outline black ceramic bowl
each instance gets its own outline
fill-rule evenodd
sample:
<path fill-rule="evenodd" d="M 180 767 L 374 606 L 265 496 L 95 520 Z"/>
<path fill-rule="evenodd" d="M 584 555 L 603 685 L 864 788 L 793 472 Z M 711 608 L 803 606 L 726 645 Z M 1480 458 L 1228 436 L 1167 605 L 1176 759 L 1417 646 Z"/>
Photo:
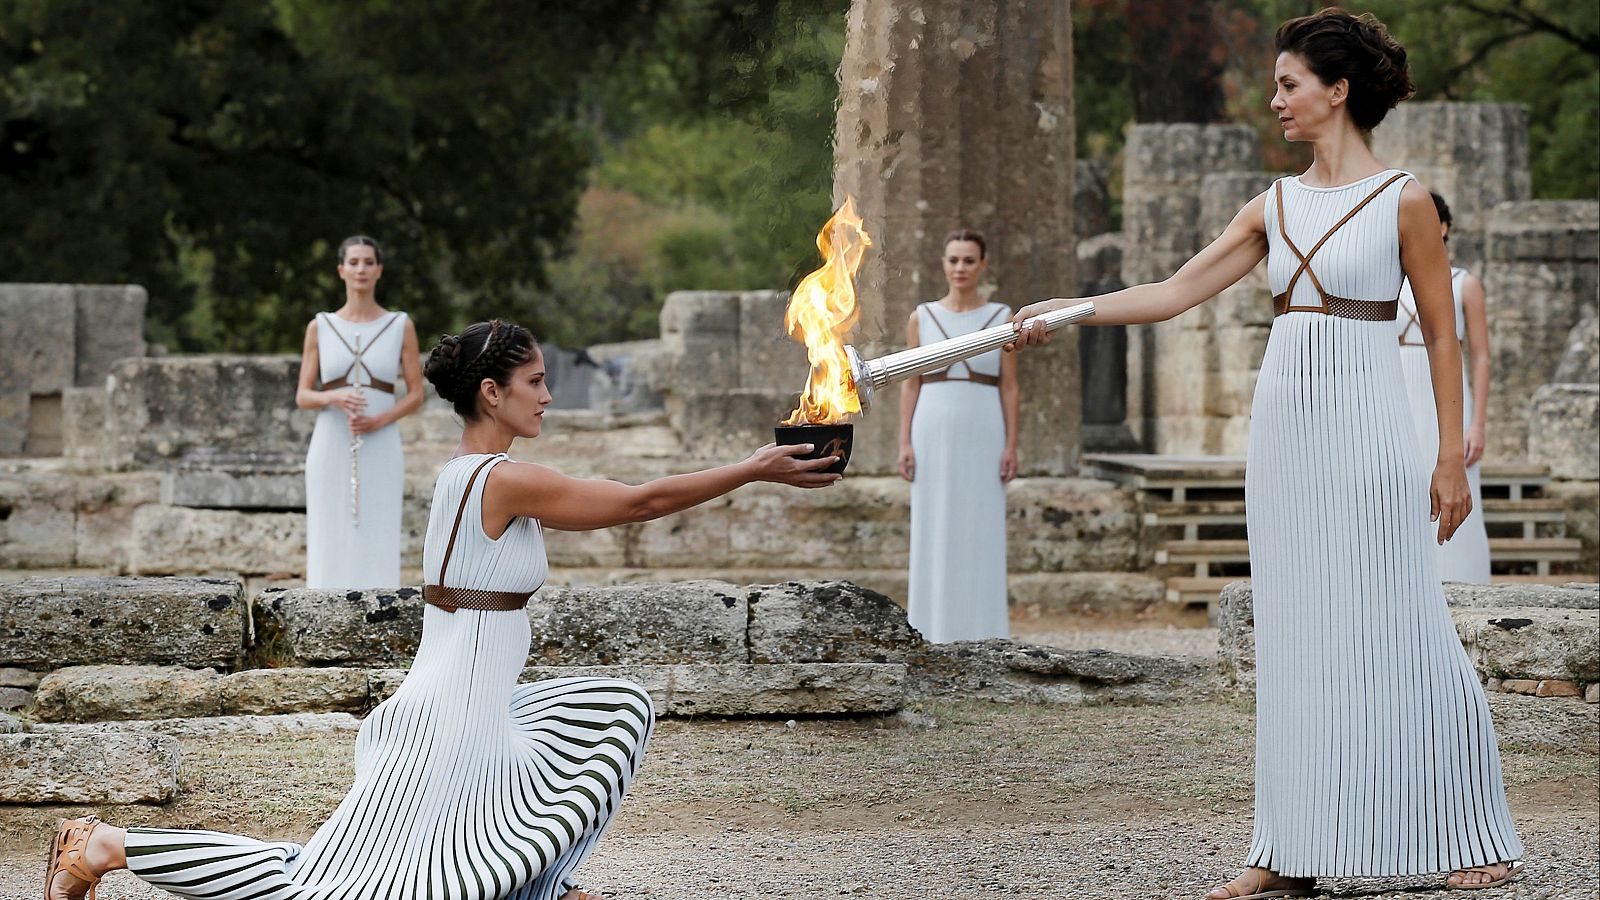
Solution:
<path fill-rule="evenodd" d="M 814 444 L 814 451 L 799 457 L 805 459 L 817 459 L 838 455 L 838 460 L 823 471 L 841 474 L 845 471 L 850 455 L 853 439 L 853 424 L 849 423 L 814 425 L 779 425 L 775 427 L 775 442 L 780 445 Z"/>

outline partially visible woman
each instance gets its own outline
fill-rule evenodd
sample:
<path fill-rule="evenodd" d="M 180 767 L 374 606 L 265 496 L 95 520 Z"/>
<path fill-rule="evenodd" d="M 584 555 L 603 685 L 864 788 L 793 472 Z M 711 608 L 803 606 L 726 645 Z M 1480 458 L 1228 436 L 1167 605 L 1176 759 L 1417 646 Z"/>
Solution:
<path fill-rule="evenodd" d="M 997 350 L 902 384 L 899 467 L 902 477 L 911 482 L 911 542 L 908 602 L 910 623 L 929 641 L 942 642 L 1008 637 L 1005 486 L 1016 476 L 1019 396 L 1015 356 Z M 987 265 L 985 240 L 980 233 L 962 228 L 945 239 L 942 265 L 949 289 L 942 298 L 918 305 L 907 322 L 907 347 L 963 335 L 1007 321 L 1012 309 L 1004 304 L 983 301 L 976 288 Z"/>
<path fill-rule="evenodd" d="M 532 637 L 525 606 L 548 575 L 543 529 L 584 531 L 649 520 L 692 507 L 759 480 L 816 489 L 839 479 L 823 470 L 837 459 L 799 460 L 812 446 L 765 446 L 741 463 L 634 484 L 567 477 L 552 469 L 507 458 L 514 439 L 538 437 L 550 398 L 542 354 L 527 329 L 495 319 L 443 338 L 428 359 L 427 378 L 466 422 L 456 454 L 438 474 L 425 544 L 422 636 L 413 665 L 397 691 L 365 718 L 356 741 L 355 778 L 349 794 L 307 844 L 269 842 L 213 831 L 115 827 L 92 817 L 64 821 L 58 830 L 46 875 L 46 900 L 79 900 L 109 871 L 125 867 L 145 881 L 180 897 L 213 900 L 600 900 L 576 887 L 576 873 L 614 818 L 641 764 L 655 718 L 646 690 L 624 679 L 574 676 L 519 685 Z"/>
<path fill-rule="evenodd" d="M 1455 320 L 1454 341 L 1466 340 L 1470 377 L 1463 371 L 1465 402 L 1464 458 L 1474 508 L 1449 542 L 1437 546 L 1439 578 L 1447 582 L 1489 583 L 1490 579 L 1490 556 L 1481 496 L 1480 461 L 1485 449 L 1485 425 L 1490 369 L 1485 297 L 1482 281 L 1462 267 L 1450 268 Z M 1428 357 L 1415 296 L 1408 278 L 1401 286 L 1397 322 L 1401 362 L 1422 464 L 1430 467 L 1438 454 L 1438 427 Z M 1447 203 L 1437 192 L 1429 192 L 1440 220 L 1441 237 L 1447 242 L 1453 219 Z"/>
<path fill-rule="evenodd" d="M 346 288 L 344 306 L 332 313 L 321 313 L 307 326 L 296 397 L 299 408 L 319 410 L 305 464 L 307 558 L 306 585 L 313 588 L 396 588 L 400 586 L 400 541 L 404 475 L 404 460 L 397 421 L 419 408 L 424 400 L 418 338 L 406 313 L 384 309 L 376 300 L 376 287 L 383 273 L 382 250 L 374 239 L 359 235 L 346 238 L 339 246 L 337 271 Z M 406 396 L 396 400 L 396 384 L 404 373 Z"/>

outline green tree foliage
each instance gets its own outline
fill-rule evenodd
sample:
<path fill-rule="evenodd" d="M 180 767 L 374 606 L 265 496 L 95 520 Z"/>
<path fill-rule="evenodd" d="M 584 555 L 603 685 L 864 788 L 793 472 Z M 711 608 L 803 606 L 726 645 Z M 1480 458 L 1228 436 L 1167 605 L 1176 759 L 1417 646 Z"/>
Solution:
<path fill-rule="evenodd" d="M 597 160 L 590 189 L 583 195 L 571 253 L 551 265 L 549 286 L 516 294 L 517 309 L 543 312 L 544 338 L 569 346 L 655 336 L 660 302 L 670 291 L 686 289 L 736 290 L 784 287 L 816 265 L 815 234 L 831 212 L 832 133 L 848 0 L 676 0 L 660 14 L 649 51 L 618 60 L 609 77 L 593 80 L 585 96 Z"/>
<path fill-rule="evenodd" d="M 313 311 L 340 303 L 332 248 L 345 234 L 377 234 L 390 248 L 383 298 L 414 313 L 425 330 L 449 328 L 521 285 L 543 283 L 549 259 L 567 235 L 590 162 L 590 145 L 575 122 L 581 85 L 646 35 L 660 4 L 644 0 L 601 0 L 541 6 L 536 15 L 520 5 L 474 0 L 445 4 L 360 0 L 331 4 L 305 0 L 192 0 L 183 4 L 118 0 L 15 0 L 0 7 L 0 265 L 11 280 L 139 282 L 151 289 L 152 336 L 186 349 L 290 350 Z"/>
<path fill-rule="evenodd" d="M 1553 199 L 1569 198 L 1592 199 L 1600 195 L 1600 39 L 1600 8 L 1591 0 L 1378 0 L 1370 6 L 1407 48 L 1420 99 L 1508 102 L 1526 105 L 1530 114 L 1529 152 L 1534 196 Z"/>

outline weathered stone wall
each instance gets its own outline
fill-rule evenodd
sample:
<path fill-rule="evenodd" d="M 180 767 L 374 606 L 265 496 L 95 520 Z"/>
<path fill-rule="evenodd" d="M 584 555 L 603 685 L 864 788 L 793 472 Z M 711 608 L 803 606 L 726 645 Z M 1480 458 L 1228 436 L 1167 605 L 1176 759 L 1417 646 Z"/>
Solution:
<path fill-rule="evenodd" d="M 1386 164 L 1412 172 L 1427 188 L 1439 192 L 1449 204 L 1454 220 L 1450 241 L 1452 262 L 1482 274 L 1489 213 L 1498 203 L 1530 200 L 1528 113 L 1524 107 L 1505 104 L 1413 101 L 1399 105 L 1373 133 L 1372 145 L 1375 155 Z"/>
<path fill-rule="evenodd" d="M 1124 242 L 1122 281 L 1130 285 L 1164 280 L 1207 244 L 1265 181 L 1255 172 L 1260 166 L 1256 135 L 1249 127 L 1236 125 L 1148 124 L 1130 128 L 1125 149 L 1123 188 Z M 1229 356 L 1230 374 L 1216 378 L 1219 352 L 1238 353 L 1255 346 L 1249 326 L 1261 313 L 1247 308 L 1256 300 L 1257 275 L 1229 293 L 1228 311 L 1194 310 L 1172 321 L 1129 328 L 1128 369 L 1128 421 L 1136 439 L 1151 453 L 1216 453 L 1238 428 L 1213 425 L 1208 409 L 1213 381 L 1236 380 L 1237 366 L 1259 366 L 1259 353 L 1251 362 Z M 1221 341 L 1213 336 L 1214 324 L 1227 323 L 1231 333 Z M 1225 410 L 1238 406 L 1226 395 L 1216 398 Z"/>
<path fill-rule="evenodd" d="M 1520 458 L 1528 451 L 1528 415 L 1536 390 L 1554 380 L 1575 325 L 1594 310 L 1600 295 L 1600 203 L 1589 201 L 1536 201 L 1498 205 L 1487 212 L 1487 261 L 1484 274 L 1493 384 L 1489 402 L 1486 455 L 1494 459 Z"/>
<path fill-rule="evenodd" d="M 939 262 L 942 236 L 955 226 L 977 228 L 989 239 L 992 298 L 1015 306 L 1074 292 L 1074 140 L 1071 92 L 1071 25 L 1068 4 L 1041 0 L 922 0 L 857 0 L 849 13 L 835 140 L 835 201 L 853 196 L 874 241 L 857 283 L 863 316 L 856 344 L 869 357 L 904 347 L 907 318 L 917 303 L 938 297 L 946 290 Z M 1079 444 L 1078 364 L 1075 341 L 1060 340 L 1021 359 L 1020 465 L 1025 473 L 1061 475 L 1074 470 Z M 858 422 L 852 468 L 861 473 L 892 471 L 897 451 L 899 391 L 880 392 L 875 410 Z"/>
<path fill-rule="evenodd" d="M 113 367 L 107 383 L 106 463 L 115 469 L 175 462 L 190 451 L 221 449 L 304 456 L 315 418 L 293 405 L 299 360 L 290 356 L 209 356 L 199 355 L 122 360 Z"/>
<path fill-rule="evenodd" d="M 147 296 L 143 288 L 129 285 L 0 284 L 0 457 L 54 455 L 61 453 L 62 394 L 74 387 L 98 386 L 116 360 L 144 355 L 143 322 Z"/>

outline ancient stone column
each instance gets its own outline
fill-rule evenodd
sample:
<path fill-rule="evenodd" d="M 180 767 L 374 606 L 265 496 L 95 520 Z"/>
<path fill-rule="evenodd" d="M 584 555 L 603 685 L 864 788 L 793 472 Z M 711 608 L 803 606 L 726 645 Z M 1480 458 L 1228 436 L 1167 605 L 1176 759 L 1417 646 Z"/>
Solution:
<path fill-rule="evenodd" d="M 943 236 L 956 226 L 978 229 L 989 239 L 991 298 L 1018 307 L 1038 299 L 1072 294 L 1076 290 L 1073 217 L 1074 137 L 1071 98 L 1071 24 L 1067 0 L 856 0 L 849 14 L 836 132 L 835 201 L 852 194 L 874 241 L 858 280 L 863 317 L 854 341 L 869 356 L 904 347 L 907 320 L 917 303 L 938 298 L 946 289 L 939 261 Z M 1060 339 L 1021 358 L 1022 399 L 1020 461 L 1024 474 L 1064 475 L 1075 468 L 1079 445 L 1080 399 L 1076 339 Z M 880 392 L 874 411 L 858 420 L 852 472 L 891 472 L 897 450 L 898 388 Z"/>
<path fill-rule="evenodd" d="M 1207 174 L 1226 172 L 1255 173 L 1260 167 L 1257 137 L 1251 129 L 1241 125 L 1147 124 L 1131 128 L 1124 152 L 1124 282 L 1131 285 L 1165 279 L 1216 235 L 1202 221 L 1202 182 Z M 1205 434 L 1206 384 L 1209 361 L 1208 313 L 1190 313 L 1171 322 L 1129 328 L 1128 415 L 1133 434 L 1150 452 L 1180 454 L 1212 453 Z"/>
<path fill-rule="evenodd" d="M 1485 215 L 1498 203 L 1530 199 L 1527 109 L 1507 104 L 1444 102 L 1406 102 L 1392 110 L 1373 134 L 1372 150 L 1383 163 L 1410 171 L 1427 187 L 1440 193 L 1450 206 L 1455 221 L 1450 240 L 1452 263 L 1480 272 L 1484 261 Z"/>
<path fill-rule="evenodd" d="M 1529 410 L 1536 390 L 1555 379 L 1572 328 L 1595 306 L 1600 287 L 1600 205 L 1592 201 L 1533 201 L 1498 205 L 1486 213 L 1487 257 L 1484 279 L 1491 358 L 1491 388 L 1486 426 L 1487 457 L 1492 460 L 1520 459 L 1527 453 Z"/>

